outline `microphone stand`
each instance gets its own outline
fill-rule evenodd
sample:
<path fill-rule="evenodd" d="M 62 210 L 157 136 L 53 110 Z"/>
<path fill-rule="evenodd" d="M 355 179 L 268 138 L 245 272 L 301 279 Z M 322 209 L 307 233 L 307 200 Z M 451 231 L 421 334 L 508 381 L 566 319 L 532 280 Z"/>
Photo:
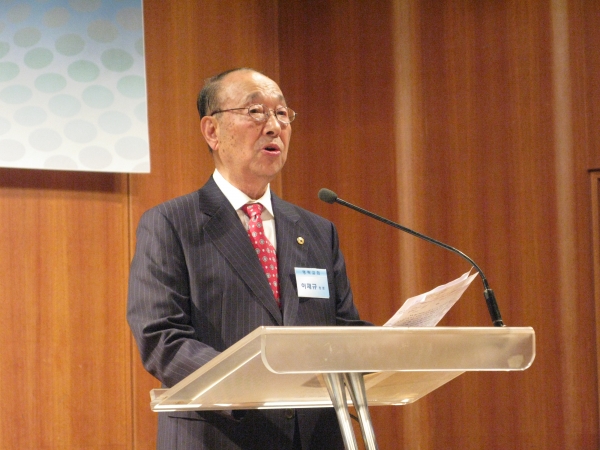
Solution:
<path fill-rule="evenodd" d="M 322 188 L 319 192 L 319 198 L 328 203 L 333 203 L 335 202 L 361 213 L 386 224 L 446 249 L 459 255 L 470 263 L 478 272 L 483 283 L 484 289 L 484 296 L 491 319 L 494 326 L 501 327 L 505 326 L 502 319 L 493 291 L 489 286 L 488 282 L 483 272 L 480 268 L 471 258 L 461 251 L 449 245 L 410 229 L 390 220 L 355 205 L 339 198 L 334 192 L 328 189 Z"/>

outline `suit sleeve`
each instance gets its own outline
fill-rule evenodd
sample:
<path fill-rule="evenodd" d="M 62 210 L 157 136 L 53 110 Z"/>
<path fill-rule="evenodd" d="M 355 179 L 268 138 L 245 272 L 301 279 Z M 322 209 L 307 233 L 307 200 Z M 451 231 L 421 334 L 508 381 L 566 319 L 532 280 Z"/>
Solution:
<path fill-rule="evenodd" d="M 367 325 L 371 325 L 370 323 L 360 320 L 358 311 L 354 304 L 352 292 L 346 270 L 345 260 L 339 246 L 339 238 L 335 226 L 331 223 L 331 234 L 334 282 L 336 295 L 336 325 L 356 326 Z"/>
<path fill-rule="evenodd" d="M 182 244 L 172 223 L 157 209 L 152 209 L 143 215 L 138 226 L 136 248 L 130 271 L 128 296 L 127 319 L 139 349 L 144 367 L 167 387 L 171 387 L 219 354 L 215 349 L 199 341 L 191 321 L 191 310 L 189 276 Z"/>

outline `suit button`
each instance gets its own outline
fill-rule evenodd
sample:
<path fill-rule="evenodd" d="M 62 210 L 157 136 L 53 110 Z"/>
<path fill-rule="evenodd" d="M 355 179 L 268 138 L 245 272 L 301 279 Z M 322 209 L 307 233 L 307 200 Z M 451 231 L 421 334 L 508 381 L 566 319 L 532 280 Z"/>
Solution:
<path fill-rule="evenodd" d="M 290 409 L 286 409 L 285 411 L 285 415 L 286 419 L 290 419 L 294 418 L 295 414 L 294 410 Z"/>

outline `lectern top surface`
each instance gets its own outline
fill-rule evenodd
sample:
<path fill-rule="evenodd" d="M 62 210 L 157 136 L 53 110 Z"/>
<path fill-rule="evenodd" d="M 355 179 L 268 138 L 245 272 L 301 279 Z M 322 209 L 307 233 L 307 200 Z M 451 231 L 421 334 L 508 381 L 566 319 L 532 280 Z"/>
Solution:
<path fill-rule="evenodd" d="M 535 356 L 535 333 L 530 327 L 443 327 L 421 328 L 387 327 L 260 327 L 169 390 L 155 390 L 152 406 L 155 411 L 168 410 L 303 407 L 331 406 L 331 401 L 320 374 L 333 372 L 344 373 L 355 372 L 368 373 L 365 379 L 369 404 L 378 405 L 411 403 L 466 371 L 507 371 L 524 370 L 531 365 Z"/>

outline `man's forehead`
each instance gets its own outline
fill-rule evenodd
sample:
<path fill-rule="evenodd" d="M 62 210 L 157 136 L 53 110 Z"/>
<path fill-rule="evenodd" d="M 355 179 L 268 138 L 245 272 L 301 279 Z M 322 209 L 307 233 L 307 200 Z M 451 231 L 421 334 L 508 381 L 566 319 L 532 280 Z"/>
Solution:
<path fill-rule="evenodd" d="M 271 90 L 266 92 L 260 91 L 255 91 L 248 94 L 245 98 L 245 102 L 252 102 L 261 101 L 265 99 L 265 93 L 270 97 L 275 98 L 281 102 L 285 102 L 285 99 L 282 93 L 278 90 Z"/>
<path fill-rule="evenodd" d="M 285 99 L 277 84 L 269 78 L 256 72 L 242 72 L 240 73 L 232 73 L 223 81 L 222 92 L 224 95 L 223 101 L 229 96 L 232 100 L 248 102 L 256 102 L 261 101 L 267 98 L 274 98 L 281 102 L 285 102 Z"/>

